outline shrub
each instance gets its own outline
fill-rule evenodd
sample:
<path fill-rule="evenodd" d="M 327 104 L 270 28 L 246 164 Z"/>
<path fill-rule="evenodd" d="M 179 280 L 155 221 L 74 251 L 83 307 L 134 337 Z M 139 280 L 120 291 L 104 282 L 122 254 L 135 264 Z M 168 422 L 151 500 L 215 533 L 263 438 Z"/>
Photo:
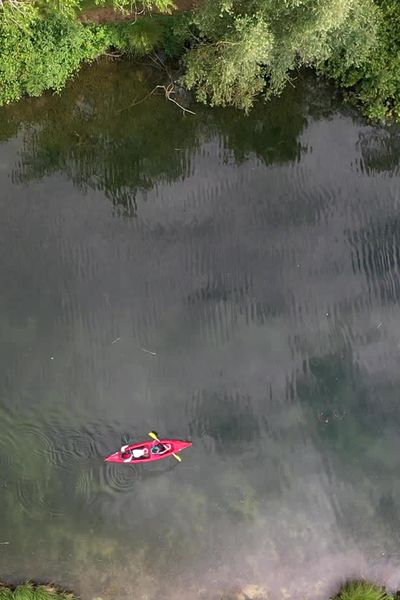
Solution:
<path fill-rule="evenodd" d="M 26 583 L 13 588 L 2 585 L 0 587 L 0 600 L 74 600 L 74 596 L 68 592 L 58 591 L 55 587 L 40 585 L 36 586 L 30 583 Z"/>
<path fill-rule="evenodd" d="M 377 585 L 364 580 L 359 581 L 353 581 L 344 585 L 334 600 L 394 600 L 394 597 L 383 588 Z"/>
<path fill-rule="evenodd" d="M 104 50 L 106 41 L 99 31 L 86 27 L 72 17 L 54 12 L 44 15 L 31 3 L 27 3 L 23 10 L 16 13 L 6 4 L 0 12 L 0 80 L 2 84 L 0 88 L 0 105 L 18 99 L 25 94 L 37 96 L 47 89 L 58 91 L 64 86 L 65 82 L 79 67 L 82 60 L 92 59 Z"/>

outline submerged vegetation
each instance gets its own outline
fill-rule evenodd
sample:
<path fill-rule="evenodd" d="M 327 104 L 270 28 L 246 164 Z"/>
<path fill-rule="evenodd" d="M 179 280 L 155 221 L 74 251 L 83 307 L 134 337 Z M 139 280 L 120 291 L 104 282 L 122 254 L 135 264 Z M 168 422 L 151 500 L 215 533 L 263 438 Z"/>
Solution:
<path fill-rule="evenodd" d="M 293 84 L 300 67 L 312 67 L 320 75 L 333 78 L 351 98 L 362 106 L 365 113 L 375 119 L 398 118 L 400 114 L 400 13 L 397 0 L 203 0 L 193 11 L 170 14 L 174 6 L 172 0 L 94 0 L 90 3 L 82 0 L 32 0 L 4 0 L 0 5 L 0 104 L 8 103 L 25 95 L 38 95 L 48 88 L 59 91 L 83 61 L 89 61 L 110 51 L 140 56 L 162 49 L 168 58 L 178 58 L 182 69 L 180 81 L 195 94 L 197 100 L 213 105 L 232 106 L 249 111 L 259 95 L 268 98 L 280 94 L 285 86 Z M 130 20 L 103 24 L 82 22 L 82 13 L 89 6 L 101 7 L 106 5 L 132 16 Z M 191 3 L 178 4 L 186 9 Z"/>

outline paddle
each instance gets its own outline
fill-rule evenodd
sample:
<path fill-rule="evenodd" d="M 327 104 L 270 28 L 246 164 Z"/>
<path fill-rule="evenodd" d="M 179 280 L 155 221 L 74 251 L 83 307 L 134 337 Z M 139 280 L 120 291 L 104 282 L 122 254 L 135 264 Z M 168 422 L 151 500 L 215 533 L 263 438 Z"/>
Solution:
<path fill-rule="evenodd" d="M 156 441 L 160 443 L 161 443 L 156 433 L 157 432 L 152 431 L 147 434 Z M 177 461 L 180 462 L 182 461 L 181 457 L 176 454 L 177 453 L 172 453 L 172 454 Z"/>

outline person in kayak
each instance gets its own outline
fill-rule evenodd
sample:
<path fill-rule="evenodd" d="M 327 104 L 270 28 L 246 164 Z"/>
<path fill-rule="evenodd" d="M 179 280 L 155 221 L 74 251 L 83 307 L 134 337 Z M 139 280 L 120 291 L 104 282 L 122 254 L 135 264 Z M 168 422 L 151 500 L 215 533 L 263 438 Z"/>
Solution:
<path fill-rule="evenodd" d="M 166 452 L 171 449 L 171 447 L 168 443 L 167 445 L 160 443 L 162 442 L 157 442 L 152 446 L 151 451 L 154 454 L 162 454 Z"/>
<path fill-rule="evenodd" d="M 154 454 L 159 454 L 163 453 L 164 449 L 165 448 L 163 444 L 159 443 L 157 443 L 152 446 L 151 451 Z"/>
<path fill-rule="evenodd" d="M 120 451 L 121 457 L 122 458 L 124 462 L 130 462 L 135 459 L 145 458 L 148 456 L 148 452 L 146 448 L 142 447 L 143 448 L 134 448 L 130 450 L 128 445 L 123 445 L 125 446 L 122 446 Z"/>

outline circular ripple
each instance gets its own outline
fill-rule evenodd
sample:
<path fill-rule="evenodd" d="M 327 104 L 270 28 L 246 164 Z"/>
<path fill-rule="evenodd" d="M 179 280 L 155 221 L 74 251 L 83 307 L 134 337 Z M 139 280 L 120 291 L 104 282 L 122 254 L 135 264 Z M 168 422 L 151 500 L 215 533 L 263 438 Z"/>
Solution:
<path fill-rule="evenodd" d="M 25 479 L 21 478 L 16 483 L 16 496 L 19 504 L 25 512 L 31 516 L 42 516 L 44 512 L 51 517 L 58 517 L 63 515 L 63 512 L 58 505 L 56 507 L 52 504 L 48 495 L 48 491 L 43 489 L 40 481 L 38 481 L 31 479 Z"/>
<path fill-rule="evenodd" d="M 60 466 L 62 459 L 62 449 L 57 447 L 54 441 L 43 429 L 40 429 L 32 423 L 25 423 L 15 428 L 15 444 L 26 450 L 29 449 L 31 456 L 35 456 L 45 460 L 56 466 Z"/>
<path fill-rule="evenodd" d="M 33 480 L 19 479 L 16 486 L 16 493 L 18 501 L 21 507 L 27 512 L 31 513 L 36 510 L 42 510 L 43 502 L 43 495 L 37 482 Z"/>
<path fill-rule="evenodd" d="M 85 470 L 81 470 L 76 481 L 75 486 L 75 496 L 83 500 L 85 504 L 89 505 L 93 503 L 96 497 L 96 490 L 97 484 L 94 473 L 92 469 Z"/>
<path fill-rule="evenodd" d="M 67 449 L 75 459 L 92 459 L 97 457 L 98 453 L 94 439 L 92 433 L 88 431 L 84 431 L 80 432 L 75 432 L 68 436 L 67 445 Z"/>
<path fill-rule="evenodd" d="M 0 438 L 0 467 L 11 467 L 17 462 L 17 458 L 15 452 L 15 441 L 9 431 L 2 431 Z"/>
<path fill-rule="evenodd" d="M 102 474 L 104 481 L 108 488 L 115 492 L 127 492 L 133 490 L 138 476 L 138 471 L 134 465 L 123 465 L 110 463 L 106 463 L 102 471 Z"/>

